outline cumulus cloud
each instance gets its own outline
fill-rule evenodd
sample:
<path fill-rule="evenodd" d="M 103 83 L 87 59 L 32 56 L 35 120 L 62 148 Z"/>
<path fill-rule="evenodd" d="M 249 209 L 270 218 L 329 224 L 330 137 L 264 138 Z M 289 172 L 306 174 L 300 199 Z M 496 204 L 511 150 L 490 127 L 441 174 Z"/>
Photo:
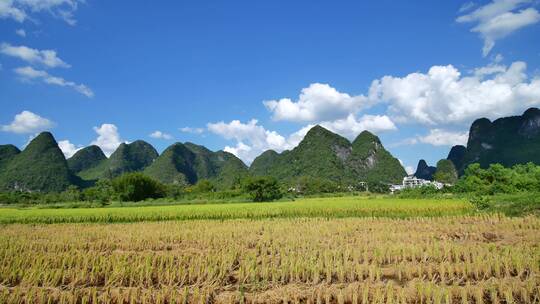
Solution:
<path fill-rule="evenodd" d="M 199 134 L 200 134 L 204 133 L 205 129 L 203 128 L 202 128 L 185 127 L 181 128 L 179 130 L 184 133 Z"/>
<path fill-rule="evenodd" d="M 23 22 L 30 19 L 30 14 L 32 13 L 47 12 L 58 18 L 63 20 L 70 25 L 75 25 L 76 21 L 73 15 L 77 9 L 79 3 L 84 2 L 83 0 L 0 0 L 0 18 L 9 18 L 19 22 Z"/>
<path fill-rule="evenodd" d="M 483 69 L 477 69 L 474 75 L 463 77 L 458 69 L 451 65 L 431 67 L 427 73 L 412 73 L 404 77 L 385 76 L 372 82 L 369 92 L 369 98 L 377 102 L 388 102 L 388 109 L 395 121 L 402 122 L 411 121 L 429 125 L 464 123 L 469 123 L 473 120 L 480 117 L 496 118 L 517 113 L 528 107 L 540 104 L 540 78 L 528 79 L 526 72 L 526 64 L 520 61 L 512 63 L 509 67 L 498 64 L 489 66 Z"/>
<path fill-rule="evenodd" d="M 234 154 L 248 164 L 252 162 L 254 158 L 264 151 L 270 149 L 280 152 L 284 150 L 289 149 L 297 145 L 307 131 L 301 130 L 302 134 L 297 132 L 286 138 L 274 131 L 266 130 L 263 126 L 259 125 L 257 120 L 253 119 L 244 124 L 238 120 L 234 120 L 228 123 L 223 122 L 211 123 L 207 125 L 209 131 L 213 133 L 221 136 L 226 139 L 236 141 L 236 146 L 226 146 L 224 150 Z"/>
<path fill-rule="evenodd" d="M 39 64 L 44 66 L 48 68 L 54 68 L 59 67 L 68 68 L 71 66 L 65 62 L 57 56 L 56 50 L 41 50 L 30 48 L 26 46 L 14 46 L 5 42 L 0 45 L 0 53 L 8 56 L 15 57 L 32 64 Z M 25 35 L 25 34 L 24 30 L 21 31 Z M 19 33 L 20 30 L 16 31 Z"/>
<path fill-rule="evenodd" d="M 414 145 L 419 143 L 428 144 L 435 146 L 447 146 L 462 145 L 466 145 L 468 138 L 468 131 L 452 131 L 440 129 L 431 129 L 428 134 L 421 136 L 406 138 L 399 142 L 391 145 L 392 146 Z"/>
<path fill-rule="evenodd" d="M 307 133 L 315 124 L 308 124 L 297 131 L 287 136 L 284 136 L 275 131 L 271 131 L 258 124 L 257 120 L 253 119 L 244 124 L 238 120 L 234 120 L 228 123 L 224 122 L 210 123 L 207 126 L 209 131 L 215 134 L 219 135 L 228 140 L 235 140 L 236 146 L 226 146 L 224 150 L 234 154 L 250 165 L 255 157 L 266 150 L 271 149 L 279 152 L 291 149 L 297 146 Z M 358 119 L 351 115 L 341 120 L 319 122 L 320 125 L 334 132 L 347 137 L 352 140 L 360 133 L 365 130 L 369 130 L 373 132 L 379 132 L 391 130 L 395 130 L 396 126 L 387 116 L 381 115 L 365 115 Z"/>
<path fill-rule="evenodd" d="M 9 125 L 2 125 L 1 128 L 2 131 L 20 134 L 24 134 L 35 133 L 50 129 L 54 127 L 54 123 L 48 119 L 40 116 L 32 112 L 28 111 L 23 111 L 16 115 L 13 120 Z"/>
<path fill-rule="evenodd" d="M 364 115 L 358 119 L 353 114 L 349 114 L 346 118 L 333 121 L 320 122 L 320 125 L 332 131 L 353 140 L 360 132 L 367 130 L 376 133 L 387 131 L 397 130 L 397 128 L 390 118 L 385 115 Z"/>
<path fill-rule="evenodd" d="M 91 145 L 97 145 L 103 150 L 104 154 L 108 157 L 115 151 L 120 144 L 124 142 L 121 138 L 117 127 L 113 124 L 106 123 L 97 128 L 97 126 L 92 129 L 99 135 L 95 140 L 91 142 Z"/>
<path fill-rule="evenodd" d="M 65 80 L 65 79 L 51 75 L 47 72 L 43 70 L 37 70 L 29 66 L 24 67 L 20 67 L 13 70 L 22 80 L 27 81 L 35 79 L 39 79 L 46 84 L 72 88 L 79 93 L 84 95 L 87 97 L 92 98 L 94 95 L 93 91 L 90 88 L 83 84 L 78 84 L 74 82 Z"/>
<path fill-rule="evenodd" d="M 496 41 L 503 38 L 524 27 L 537 23 L 540 19 L 540 14 L 535 8 L 531 7 L 525 8 L 524 5 L 530 5 L 533 1 L 525 0 L 495 0 L 490 3 L 486 4 L 467 14 L 459 16 L 456 21 L 460 23 L 473 23 L 477 24 L 470 31 L 478 33 L 485 43 L 482 51 L 484 56 L 487 56 L 494 46 Z"/>
<path fill-rule="evenodd" d="M 272 112 L 272 116 L 274 120 L 282 121 L 309 122 L 328 121 L 345 118 L 351 113 L 354 113 L 367 105 L 368 100 L 363 96 L 352 96 L 346 93 L 342 93 L 327 84 L 313 83 L 306 88 L 302 89 L 298 100 L 294 101 L 288 98 L 284 98 L 277 100 L 264 101 L 264 104 L 268 110 Z"/>
<path fill-rule="evenodd" d="M 23 22 L 27 17 L 25 11 L 21 9 L 14 6 L 14 1 L 12 0 L 3 0 L 1 1 L 0 2 L 0 18 L 10 18 L 14 20 L 19 22 Z"/>
<path fill-rule="evenodd" d="M 460 132 L 456 132 L 439 129 L 431 129 L 427 135 L 418 137 L 418 140 L 423 143 L 430 144 L 436 146 L 447 146 L 462 145 L 466 145 L 468 138 L 468 131 Z"/>
<path fill-rule="evenodd" d="M 66 159 L 72 157 L 78 150 L 82 149 L 82 146 L 76 146 L 73 144 L 68 140 L 60 140 L 62 141 L 58 141 L 58 145 L 61 150 L 66 158 Z"/>
<path fill-rule="evenodd" d="M 172 135 L 168 134 L 158 130 L 157 130 L 153 132 L 149 135 L 152 138 L 158 139 L 171 140 L 173 138 Z"/>

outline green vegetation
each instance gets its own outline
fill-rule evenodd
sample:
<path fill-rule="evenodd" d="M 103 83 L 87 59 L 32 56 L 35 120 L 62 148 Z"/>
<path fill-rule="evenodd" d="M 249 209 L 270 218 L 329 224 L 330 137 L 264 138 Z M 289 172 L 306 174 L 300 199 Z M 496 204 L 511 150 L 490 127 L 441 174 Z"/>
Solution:
<path fill-rule="evenodd" d="M 490 165 L 487 169 L 482 169 L 480 164 L 472 164 L 466 169 L 464 174 L 456 184 L 454 190 L 455 192 L 468 193 L 474 193 L 480 195 L 509 194 L 523 192 L 534 193 L 540 193 L 540 167 L 532 163 L 528 163 L 523 165 L 516 165 L 510 168 L 506 168 L 499 164 Z"/>
<path fill-rule="evenodd" d="M 465 146 L 461 145 L 456 145 L 451 148 L 451 149 L 447 157 L 447 159 L 451 161 L 456 169 L 456 170 L 460 170 L 463 166 L 463 160 L 465 156 L 467 149 Z"/>
<path fill-rule="evenodd" d="M 479 119 L 474 122 L 470 129 L 467 147 L 463 157 L 462 165 L 458 169 L 462 174 L 467 166 L 473 163 L 479 163 L 482 168 L 485 168 L 492 164 L 498 163 L 507 167 L 517 164 L 523 164 L 529 162 L 540 164 L 540 110 L 536 108 L 530 108 L 521 116 L 503 117 L 492 122 L 485 118 Z"/>
<path fill-rule="evenodd" d="M 272 201 L 282 198 L 283 194 L 278 183 L 276 179 L 272 177 L 256 177 L 248 180 L 244 186 L 246 191 L 250 196 L 254 202 Z"/>
<path fill-rule="evenodd" d="M 433 180 L 433 176 L 438 168 L 432 166 L 428 166 L 428 165 L 424 159 L 421 159 L 418 164 L 416 172 L 414 174 L 415 177 L 427 180 Z"/>
<path fill-rule="evenodd" d="M 397 158 L 393 157 L 383 146 L 379 138 L 368 131 L 362 131 L 352 143 L 352 152 L 350 157 L 347 161 L 347 167 L 351 181 L 354 182 L 360 180 L 375 183 L 396 183 L 401 182 L 406 173 L 404 169 Z"/>
<path fill-rule="evenodd" d="M 111 179 L 125 173 L 141 171 L 148 166 L 158 157 L 158 153 L 151 145 L 144 141 L 138 140 L 130 144 L 122 143 L 112 155 L 107 160 L 101 161 L 98 165 L 78 173 L 80 177 L 86 180 L 97 180 L 103 178 Z"/>
<path fill-rule="evenodd" d="M 33 139 L 23 151 L 12 157 L 2 169 L 2 174 L 0 174 L 0 189 L 7 191 L 46 191 L 58 192 L 64 190 L 70 185 L 76 182 L 69 169 L 63 154 L 51 133 L 47 132 L 43 132 Z"/>
<path fill-rule="evenodd" d="M 107 158 L 103 152 L 99 147 L 95 145 L 91 145 L 80 150 L 75 153 L 72 157 L 67 160 L 68 166 L 73 173 L 78 173 L 85 170 L 88 170 L 97 166 L 102 162 L 107 160 Z"/>
<path fill-rule="evenodd" d="M 185 185 L 194 184 L 203 179 L 211 180 L 220 189 L 229 189 L 239 185 L 240 181 L 248 175 L 246 166 L 235 156 L 229 153 L 221 151 L 213 152 L 204 147 L 189 143 L 183 144 L 179 143 L 175 143 L 164 151 L 158 159 L 143 172 L 148 175 L 164 183 Z"/>
<path fill-rule="evenodd" d="M 255 160 L 254 163 L 256 167 L 252 172 L 268 172 L 268 175 L 272 176 L 280 180 L 292 180 L 302 176 L 318 177 L 335 181 L 340 182 L 344 179 L 345 165 L 344 161 L 350 153 L 350 144 L 348 140 L 319 126 L 316 126 L 309 130 L 302 141 L 291 151 L 286 151 L 280 154 L 277 158 L 270 153 L 266 153 L 263 157 L 263 161 Z M 268 161 L 274 156 L 274 162 Z"/>
<path fill-rule="evenodd" d="M 456 183 L 458 179 L 458 174 L 454 165 L 451 160 L 443 159 L 437 162 L 437 168 L 435 173 L 433 176 L 434 180 L 445 184 L 452 184 L 452 185 Z"/>
<path fill-rule="evenodd" d="M 191 166 L 195 157 L 192 152 L 180 143 L 175 143 L 167 148 L 150 166 L 145 169 L 144 173 L 164 183 L 186 185 L 195 183 L 197 180 L 196 174 Z"/>
<path fill-rule="evenodd" d="M 256 176 L 261 175 L 269 175 L 293 185 L 298 179 L 303 177 L 323 179 L 348 187 L 348 186 L 357 187 L 359 182 L 371 182 L 375 181 L 385 183 L 400 181 L 406 174 L 403 168 L 399 163 L 382 145 L 378 137 L 366 131 L 362 132 L 351 144 L 348 140 L 319 126 L 314 126 L 306 135 L 299 145 L 292 150 L 278 154 L 273 151 L 267 151 L 255 159 L 250 169 L 251 173 Z"/>
<path fill-rule="evenodd" d="M 480 211 L 492 213 L 501 213 L 510 216 L 522 216 L 531 214 L 533 215 L 540 216 L 540 204 L 539 193 L 537 192 L 530 193 L 524 192 L 525 193 L 503 194 L 499 194 L 487 196 L 473 196 L 469 201 Z"/>
<path fill-rule="evenodd" d="M 112 180 L 112 186 L 117 196 L 120 201 L 130 201 L 135 202 L 144 200 L 164 197 L 166 192 L 164 185 L 153 179 L 140 173 L 133 172 L 135 173 L 128 173 L 120 176 Z"/>
<path fill-rule="evenodd" d="M 9 145 L 0 145 L 0 169 L 4 166 L 12 159 L 18 154 L 20 153 L 20 151 L 16 146 L 7 144 Z"/>
<path fill-rule="evenodd" d="M 494 164 L 485 169 L 481 169 L 480 164 L 472 164 L 466 169 L 464 174 L 453 186 L 444 188 L 439 190 L 432 186 L 427 186 L 416 188 L 410 188 L 400 191 L 397 197 L 409 199 L 436 199 L 452 197 L 466 199 L 470 201 L 478 211 L 503 213 L 510 216 L 520 216 L 528 214 L 533 214 L 540 215 L 540 167 L 532 163 L 516 165 L 510 168 L 506 168 L 499 164 Z"/>
<path fill-rule="evenodd" d="M 271 173 L 272 168 L 278 161 L 280 157 L 280 154 L 273 150 L 267 150 L 257 157 L 254 160 L 249 168 L 250 173 L 255 176 L 267 176 Z"/>
<path fill-rule="evenodd" d="M 26 209 L 0 208 L 0 223 L 36 223 L 113 222 L 126 222 L 205 219 L 220 220 L 240 218 L 254 219 L 275 218 L 317 217 L 330 218 L 353 217 L 379 217 L 402 218 L 429 216 L 445 216 L 471 214 L 474 210 L 473 206 L 465 200 L 446 199 L 428 200 L 412 200 L 392 198 L 373 198 L 358 196 L 300 199 L 294 201 L 263 203 L 240 203 L 156 206 L 134 207 L 80 208 L 72 209 L 46 209 L 30 208 Z"/>

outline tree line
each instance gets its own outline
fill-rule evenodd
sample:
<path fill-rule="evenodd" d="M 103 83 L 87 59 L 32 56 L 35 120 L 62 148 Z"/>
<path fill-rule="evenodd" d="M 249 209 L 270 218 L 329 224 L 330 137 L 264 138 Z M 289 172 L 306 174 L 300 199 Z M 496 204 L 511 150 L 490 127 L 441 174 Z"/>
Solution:
<path fill-rule="evenodd" d="M 134 202 L 148 200 L 165 200 L 169 201 L 196 200 L 240 200 L 260 202 L 277 200 L 283 197 L 291 198 L 298 196 L 342 193 L 347 192 L 361 192 L 388 193 L 389 185 L 381 183 L 371 182 L 367 183 L 361 182 L 355 185 L 347 185 L 325 179 L 303 176 L 291 182 L 280 182 L 272 177 L 247 177 L 238 181 L 228 189 L 219 189 L 213 181 L 204 179 L 193 185 L 175 184 L 164 184 L 141 173 L 127 173 L 113 179 L 100 179 L 91 187 L 80 189 L 75 186 L 71 186 L 65 191 L 58 193 L 26 192 L 8 192 L 0 193 L 0 204 L 50 204 L 66 202 L 90 202 L 104 205 L 114 201 L 125 202 Z M 490 195 L 529 192 L 540 192 L 540 166 L 530 163 L 506 167 L 499 164 L 493 164 L 486 168 L 481 168 L 479 164 L 471 164 L 465 170 L 463 175 L 458 179 L 454 170 L 449 166 L 448 170 L 441 170 L 434 176 L 438 180 L 449 182 L 441 191 L 431 186 L 403 190 L 398 195 L 402 197 L 422 197 L 442 193 L 457 194 Z M 440 166 L 445 167 L 445 163 Z"/>

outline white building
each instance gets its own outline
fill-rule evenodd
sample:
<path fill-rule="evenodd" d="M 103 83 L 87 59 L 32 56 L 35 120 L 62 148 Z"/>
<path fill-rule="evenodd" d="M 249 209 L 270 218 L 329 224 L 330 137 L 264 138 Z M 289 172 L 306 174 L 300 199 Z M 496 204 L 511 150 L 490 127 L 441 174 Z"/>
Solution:
<path fill-rule="evenodd" d="M 405 177 L 404 177 L 401 185 L 392 185 L 390 186 L 390 190 L 393 194 L 395 191 L 399 191 L 403 189 L 410 188 L 414 188 L 431 185 L 440 190 L 444 187 L 444 184 L 439 182 L 422 179 L 418 178 L 413 175 L 409 175 Z"/>

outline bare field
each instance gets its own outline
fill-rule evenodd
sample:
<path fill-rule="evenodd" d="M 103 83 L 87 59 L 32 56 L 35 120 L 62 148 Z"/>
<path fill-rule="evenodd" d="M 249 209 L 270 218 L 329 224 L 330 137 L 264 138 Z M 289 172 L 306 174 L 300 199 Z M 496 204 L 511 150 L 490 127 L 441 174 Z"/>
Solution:
<path fill-rule="evenodd" d="M 212 220 L 151 222 L 110 224 L 93 223 L 36 225 L 11 224 L 0 227 L 0 303 L 540 303 L 540 219 L 536 217 L 512 218 L 496 215 L 460 215 L 462 216 L 399 219 L 381 218 L 297 218 L 252 220 L 240 219 L 220 221 Z"/>

